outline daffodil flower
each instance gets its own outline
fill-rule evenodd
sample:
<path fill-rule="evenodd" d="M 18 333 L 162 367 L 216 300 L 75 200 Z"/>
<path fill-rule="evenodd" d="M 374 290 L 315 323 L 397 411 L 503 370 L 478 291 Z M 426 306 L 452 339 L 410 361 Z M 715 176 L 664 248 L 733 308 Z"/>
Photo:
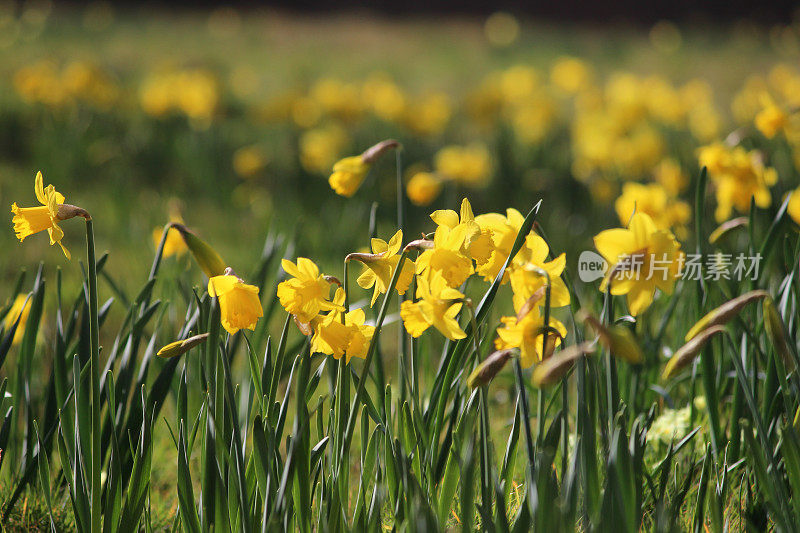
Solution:
<path fill-rule="evenodd" d="M 22 242 L 27 236 L 46 230 L 49 235 L 51 245 L 58 243 L 67 258 L 70 259 L 71 255 L 61 242 L 64 234 L 58 223 L 63 220 L 74 217 L 78 214 L 89 217 L 87 214 L 73 212 L 69 209 L 63 209 L 65 198 L 62 194 L 56 191 L 53 185 L 43 186 L 43 177 L 41 172 L 37 172 L 35 180 L 35 194 L 37 199 L 42 205 L 37 207 L 23 208 L 18 207 L 16 203 L 12 204 L 11 210 L 13 214 L 12 220 L 17 238 Z"/>
<path fill-rule="evenodd" d="M 278 285 L 277 294 L 281 304 L 288 313 L 293 315 L 302 323 L 310 323 L 322 311 L 341 309 L 329 300 L 330 285 L 323 275 L 321 275 L 316 264 L 308 258 L 299 257 L 296 264 L 286 259 L 282 260 L 282 267 L 292 278 L 282 282 Z"/>
<path fill-rule="evenodd" d="M 372 254 L 352 254 L 348 257 L 361 261 L 364 266 L 364 270 L 357 280 L 358 285 L 364 289 L 374 288 L 370 306 L 374 305 L 379 295 L 386 292 L 399 262 L 403 235 L 402 231 L 398 230 L 388 243 L 381 239 L 376 238 L 371 241 Z M 414 273 L 414 263 L 409 260 L 405 260 L 396 284 L 396 289 L 400 295 L 404 294 L 412 281 Z"/>
<path fill-rule="evenodd" d="M 491 232 L 493 246 L 488 260 L 478 265 L 477 272 L 487 281 L 491 282 L 497 276 L 510 253 L 517 235 L 524 221 L 524 217 L 517 209 L 509 208 L 506 212 L 506 216 L 496 213 L 479 214 L 475 219 L 483 231 Z M 508 279 L 504 276 L 503 283 Z"/>
<path fill-rule="evenodd" d="M 570 304 L 570 294 L 561 276 L 566 264 L 566 257 L 564 253 L 550 261 L 546 260 L 549 254 L 549 248 L 544 239 L 532 232 L 526 238 L 525 243 L 515 258 L 509 273 L 509 277 L 513 293 L 513 300 L 514 308 L 518 312 L 527 300 L 539 290 L 547 285 L 549 276 L 550 290 L 550 306 L 555 307 L 562 307 Z"/>
<path fill-rule="evenodd" d="M 657 228 L 652 219 L 646 213 L 634 213 L 628 228 L 611 229 L 603 231 L 594 238 L 595 247 L 610 265 L 600 288 L 603 292 L 611 282 L 610 290 L 612 295 L 627 295 L 628 308 L 632 315 L 639 315 L 653 302 L 656 288 L 666 293 L 671 293 L 680 272 L 683 254 L 680 250 L 680 245 L 670 231 Z"/>
<path fill-rule="evenodd" d="M 334 165 L 332 174 L 329 178 L 329 183 L 331 187 L 337 194 L 347 197 L 352 197 L 362 184 L 369 170 L 370 165 L 364 162 L 362 156 L 352 156 L 341 159 Z"/>
<path fill-rule="evenodd" d="M 467 225 L 458 225 L 452 229 L 445 225 L 439 225 L 435 231 L 432 248 L 425 250 L 418 258 L 416 262 L 416 274 L 433 276 L 435 272 L 439 272 L 451 288 L 459 287 L 473 272 L 472 260 L 462 252 L 464 248 L 466 239 L 470 231 Z"/>
<path fill-rule="evenodd" d="M 430 215 L 432 220 L 439 226 L 445 226 L 452 230 L 463 227 L 466 234 L 461 252 L 475 260 L 477 265 L 482 265 L 488 261 L 493 250 L 492 230 L 488 228 L 483 228 L 476 222 L 470 202 L 465 198 L 461 202 L 460 213 L 457 213 L 453 210 L 437 210 Z"/>
<path fill-rule="evenodd" d="M 365 358 L 375 330 L 374 326 L 365 325 L 366 316 L 362 309 L 356 309 L 346 313 L 343 321 L 341 311 L 333 311 L 324 316 L 318 316 L 312 323 L 314 333 L 311 343 L 311 352 L 317 352 L 331 355 L 338 360 L 344 355 L 348 364 L 352 357 Z M 344 292 L 341 288 L 337 290 L 334 300 L 335 305 L 342 305 L 344 301 Z"/>
<path fill-rule="evenodd" d="M 498 338 L 494 341 L 497 349 L 519 348 L 520 352 L 521 363 L 523 367 L 527 368 L 549 357 L 557 346 L 561 344 L 561 340 L 567 333 L 565 326 L 559 321 L 551 317 L 549 321 L 549 326 L 559 332 L 560 336 L 550 332 L 547 337 L 546 348 L 546 353 L 542 353 L 544 338 L 544 317 L 537 306 L 529 306 L 520 316 L 500 318 L 503 325 L 497 329 Z"/>
<path fill-rule="evenodd" d="M 10 308 L 7 312 L 3 322 L 4 330 L 7 333 L 19 317 L 20 320 L 12 342 L 15 346 L 21 342 L 25 329 L 26 322 L 30 311 L 31 305 L 26 305 L 29 295 L 20 293 L 16 297 Z"/>
<path fill-rule="evenodd" d="M 210 277 L 208 285 L 208 292 L 211 297 L 217 297 L 219 301 L 221 317 L 221 322 L 225 330 L 232 335 L 241 329 L 247 329 L 254 330 L 258 319 L 264 315 L 258 295 L 259 291 L 258 287 L 246 284 L 239 278 L 231 273 L 229 268 L 224 275 Z"/>
<path fill-rule="evenodd" d="M 450 287 L 442 274 L 437 271 L 433 271 L 429 279 L 421 276 L 417 280 L 417 302 L 406 301 L 402 303 L 400 312 L 406 329 L 413 337 L 419 337 L 428 327 L 433 326 L 450 340 L 457 340 L 467 336 L 458 323 L 456 317 L 461 309 L 464 295 L 456 289 Z"/>

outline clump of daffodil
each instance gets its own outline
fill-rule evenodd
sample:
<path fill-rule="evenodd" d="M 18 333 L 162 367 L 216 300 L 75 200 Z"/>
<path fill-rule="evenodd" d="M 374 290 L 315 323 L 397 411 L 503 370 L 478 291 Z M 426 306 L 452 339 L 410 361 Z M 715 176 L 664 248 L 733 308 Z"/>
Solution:
<path fill-rule="evenodd" d="M 317 317 L 312 321 L 313 336 L 311 342 L 311 351 L 327 354 L 339 359 L 344 355 L 347 363 L 354 357 L 365 358 L 376 327 L 365 324 L 366 317 L 363 309 L 356 309 L 346 313 L 342 321 L 342 311 L 336 310 Z M 334 304 L 340 307 L 344 304 L 345 295 L 343 290 L 338 288 L 334 297 Z"/>
<path fill-rule="evenodd" d="M 686 234 L 686 225 L 691 217 L 691 208 L 687 203 L 670 195 L 664 187 L 657 183 L 643 184 L 632 182 L 626 182 L 623 186 L 621 196 L 615 201 L 615 208 L 621 224 L 627 224 L 634 211 L 646 213 L 651 217 L 659 229 L 671 229 L 682 235 Z"/>
<path fill-rule="evenodd" d="M 734 208 L 743 213 L 749 212 L 752 197 L 757 206 L 764 208 L 770 206 L 772 198 L 769 188 L 777 182 L 777 172 L 773 167 L 766 167 L 758 151 L 746 151 L 742 146 L 730 148 L 722 143 L 716 143 L 699 148 L 698 155 L 700 165 L 706 167 L 709 177 L 715 186 L 717 205 L 715 216 L 717 221 L 721 222 L 729 218 Z"/>
<path fill-rule="evenodd" d="M 392 140 L 386 140 L 373 146 L 358 156 L 345 157 L 334 164 L 333 171 L 328 180 L 331 187 L 337 194 L 347 197 L 352 197 L 360 187 L 373 163 L 384 153 L 389 150 L 399 147 L 399 142 Z"/>
<path fill-rule="evenodd" d="M 419 206 L 426 206 L 433 202 L 439 195 L 442 189 L 442 181 L 434 173 L 421 171 L 423 172 L 415 172 L 406 184 L 406 194 L 413 204 Z"/>
<path fill-rule="evenodd" d="M 31 305 L 26 305 L 28 300 L 27 294 L 20 293 L 15 298 L 4 319 L 4 331 L 8 332 L 15 322 L 19 319 L 19 323 L 12 341 L 13 345 L 18 345 L 21 341 L 24 334 L 25 327 L 30 310 Z"/>
<path fill-rule="evenodd" d="M 263 316 L 263 312 L 260 300 L 258 287 L 246 284 L 228 268 L 223 275 L 210 277 L 208 285 L 208 292 L 211 297 L 217 297 L 219 301 L 221 317 L 221 322 L 225 330 L 232 335 L 241 329 L 247 329 L 254 330 L 258 319 Z"/>
<path fill-rule="evenodd" d="M 58 243 L 67 258 L 71 257 L 69 252 L 63 245 L 61 241 L 64 235 L 63 230 L 59 227 L 59 222 L 77 216 L 89 219 L 89 214 L 81 208 L 64 203 L 65 197 L 60 193 L 56 191 L 53 185 L 43 186 L 43 177 L 41 172 L 37 172 L 35 180 L 35 194 L 37 199 L 42 205 L 37 207 L 23 208 L 18 207 L 16 203 L 12 204 L 11 209 L 13 216 L 12 221 L 17 238 L 22 242 L 27 236 L 46 230 L 50 237 L 50 245 Z"/>
<path fill-rule="evenodd" d="M 282 260 L 282 268 L 292 277 L 280 283 L 277 289 L 277 295 L 281 304 L 288 313 L 295 316 L 300 323 L 309 324 L 322 311 L 329 311 L 340 308 L 329 300 L 330 284 L 320 272 L 316 264 L 308 258 L 299 257 L 296 264 L 286 259 Z"/>
<path fill-rule="evenodd" d="M 606 230 L 594 237 L 595 247 L 608 263 L 608 271 L 600 287 L 603 292 L 610 283 L 610 290 L 612 295 L 627 295 L 628 309 L 632 315 L 639 315 L 652 303 L 656 289 L 670 294 L 680 273 L 683 256 L 679 244 L 672 233 L 668 230 L 658 228 L 648 214 L 637 212 L 632 216 L 628 227 Z"/>
<path fill-rule="evenodd" d="M 492 234 L 491 230 L 482 228 L 476 221 L 470 202 L 465 198 L 461 202 L 460 213 L 450 210 L 437 210 L 431 214 L 431 219 L 439 226 L 445 226 L 451 230 L 465 231 L 465 237 L 460 251 L 463 255 L 471 257 L 480 266 L 488 261 L 493 250 Z"/>
<path fill-rule="evenodd" d="M 374 288 L 370 306 L 374 305 L 379 295 L 386 292 L 399 262 L 403 235 L 402 231 L 398 230 L 388 243 L 381 239 L 376 238 L 371 241 L 372 254 L 355 253 L 348 256 L 347 260 L 357 260 L 363 263 L 364 267 L 362 274 L 358 277 L 357 282 L 360 287 L 364 289 Z M 396 284 L 396 289 L 400 295 L 404 294 L 410 285 L 414 275 L 414 263 L 410 260 L 405 260 Z"/>
<path fill-rule="evenodd" d="M 442 274 L 438 271 L 433 271 L 429 277 L 417 277 L 416 302 L 404 301 L 401 306 L 401 314 L 406 330 L 414 337 L 419 337 L 430 325 L 434 327 L 450 340 L 456 340 L 466 337 L 456 318 L 462 307 L 464 295 L 456 289 L 450 287 Z"/>
<path fill-rule="evenodd" d="M 523 304 L 515 307 L 518 316 L 501 317 L 502 326 L 497 329 L 498 338 L 494 341 L 497 349 L 519 348 L 520 352 L 520 359 L 523 367 L 527 368 L 549 357 L 567 333 L 565 326 L 559 321 L 551 317 L 548 322 L 549 328 L 555 328 L 559 335 L 549 331 L 546 342 L 544 337 L 545 329 L 544 317 L 538 306 L 534 305 Z"/>
<path fill-rule="evenodd" d="M 175 255 L 183 255 L 188 249 L 185 241 L 180 232 L 174 227 L 169 228 L 162 252 L 163 257 L 169 257 Z M 170 223 L 185 224 L 176 202 L 170 202 L 169 211 L 170 214 L 169 219 Z M 155 248 L 158 248 L 163 234 L 163 227 L 157 227 L 153 229 L 152 236 Z"/>

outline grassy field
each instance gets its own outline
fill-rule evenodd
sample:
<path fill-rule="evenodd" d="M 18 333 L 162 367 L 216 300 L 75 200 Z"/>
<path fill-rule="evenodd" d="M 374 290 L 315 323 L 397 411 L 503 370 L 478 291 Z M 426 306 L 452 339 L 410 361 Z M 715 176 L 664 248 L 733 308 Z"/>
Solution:
<path fill-rule="evenodd" d="M 797 330 L 800 133 L 800 34 L 796 23 L 766 28 L 748 24 L 558 25 L 497 15 L 485 20 L 451 17 L 387 19 L 368 14 L 300 16 L 268 11 L 116 11 L 101 2 L 80 10 L 38 2 L 0 5 L 0 201 L 38 210 L 19 212 L 0 237 L 0 416 L 0 505 L 6 530 L 391 530 L 658 530 L 795 530 L 800 516 L 800 383 Z M 377 154 L 367 149 L 386 139 L 397 139 Z"/>

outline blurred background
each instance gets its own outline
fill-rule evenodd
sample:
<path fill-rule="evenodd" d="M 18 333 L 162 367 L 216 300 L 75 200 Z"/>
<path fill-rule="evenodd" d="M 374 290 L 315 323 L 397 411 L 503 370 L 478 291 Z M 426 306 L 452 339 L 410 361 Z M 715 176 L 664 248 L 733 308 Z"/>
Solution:
<path fill-rule="evenodd" d="M 438 208 L 457 209 L 462 197 L 469 197 L 477 213 L 514 207 L 524 212 L 544 197 L 541 222 L 557 248 L 570 253 L 569 268 L 597 231 L 619 222 L 613 206 L 624 181 L 659 185 L 664 211 L 675 208 L 675 228 L 690 222 L 683 212 L 690 177 L 698 173 L 697 150 L 752 122 L 768 97 L 790 107 L 800 105 L 800 28 L 791 2 L 734 2 L 712 7 L 686 1 L 593 3 L 575 1 L 525 4 L 435 1 L 375 2 L 277 2 L 265 7 L 252 3 L 56 3 L 41 1 L 0 2 L 0 203 L 34 205 L 33 179 L 37 170 L 72 202 L 94 214 L 99 250 L 111 250 L 110 265 L 122 288 L 137 286 L 147 273 L 154 249 L 153 234 L 169 220 L 182 220 L 218 248 L 230 264 L 243 270 L 256 262 L 269 231 L 297 236 L 297 252 L 338 273 L 343 255 L 366 245 L 371 204 L 379 201 L 379 235 L 387 239 L 395 229 L 395 158 L 382 158 L 354 198 L 337 197 L 326 182 L 334 163 L 391 136 L 403 144 L 401 163 L 408 210 L 407 240 L 432 227 L 427 214 Z M 20 267 L 43 260 L 77 279 L 81 268 L 39 234 L 20 247 L 9 224 L 0 234 L 0 275 L 10 281 Z M 65 223 L 66 245 L 82 258 L 82 225 Z M 783 176 L 796 176 L 795 162 L 789 156 L 769 162 Z M 184 255 L 168 259 L 178 272 L 191 264 Z M 788 136 L 768 142 L 795 144 Z"/>

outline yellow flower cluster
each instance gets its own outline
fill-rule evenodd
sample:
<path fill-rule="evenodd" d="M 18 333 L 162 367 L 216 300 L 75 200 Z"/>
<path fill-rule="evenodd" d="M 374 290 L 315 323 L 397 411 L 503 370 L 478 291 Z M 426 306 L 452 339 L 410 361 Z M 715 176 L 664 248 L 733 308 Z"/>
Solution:
<path fill-rule="evenodd" d="M 181 113 L 202 126 L 210 122 L 218 108 L 220 96 L 219 86 L 216 78 L 210 71 L 202 69 L 184 69 L 153 73 L 144 80 L 139 91 L 140 104 L 143 110 L 148 114 L 154 117 L 160 118 L 173 113 Z"/>
<path fill-rule="evenodd" d="M 772 200 L 770 189 L 777 181 L 777 173 L 774 168 L 765 166 L 762 156 L 758 151 L 749 151 L 740 146 L 730 147 L 720 141 L 700 148 L 697 153 L 700 165 L 706 167 L 710 179 L 714 185 L 717 202 L 715 217 L 718 222 L 723 222 L 731 216 L 734 208 L 741 213 L 749 213 L 752 197 L 758 207 L 768 207 Z"/>
<path fill-rule="evenodd" d="M 14 73 L 13 84 L 15 90 L 23 100 L 29 103 L 39 103 L 54 107 L 60 107 L 82 103 L 104 110 L 108 109 L 117 101 L 120 91 L 112 76 L 101 68 L 91 63 L 76 61 L 67 64 L 62 67 L 50 60 L 42 60 L 23 67 Z"/>

